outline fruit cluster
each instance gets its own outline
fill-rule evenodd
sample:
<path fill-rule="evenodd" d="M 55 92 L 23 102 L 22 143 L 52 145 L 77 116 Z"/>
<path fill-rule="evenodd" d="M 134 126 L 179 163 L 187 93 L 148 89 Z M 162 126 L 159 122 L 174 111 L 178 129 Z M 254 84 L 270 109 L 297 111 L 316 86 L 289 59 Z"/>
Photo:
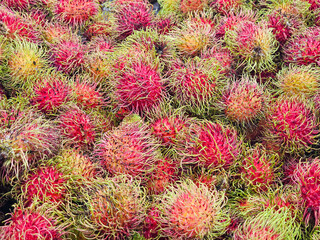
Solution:
<path fill-rule="evenodd" d="M 55 0 L 0 0 L 0 240 L 126 239 L 131 240 L 162 239 L 183 240 L 195 239 L 274 240 L 320 240 L 320 0 Z"/>

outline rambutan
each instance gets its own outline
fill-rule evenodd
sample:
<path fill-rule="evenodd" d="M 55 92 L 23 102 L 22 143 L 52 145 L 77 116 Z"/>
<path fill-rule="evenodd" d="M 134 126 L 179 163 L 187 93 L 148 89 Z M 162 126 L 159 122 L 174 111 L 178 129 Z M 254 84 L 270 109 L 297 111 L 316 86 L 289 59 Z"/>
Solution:
<path fill-rule="evenodd" d="M 215 190 L 210 190 L 204 185 L 197 186 L 190 180 L 186 180 L 174 186 L 171 186 L 159 200 L 160 206 L 159 204 L 160 214 L 159 221 L 161 225 L 163 234 L 167 237 L 174 239 L 194 239 L 213 238 L 224 234 L 229 223 L 229 218 L 224 209 L 225 201 L 226 200 L 224 194 Z"/>
<path fill-rule="evenodd" d="M 38 208 L 24 208 L 16 207 L 16 208 L 7 221 L 5 226 L 1 227 L 0 231 L 1 239 L 12 240 L 39 240 L 37 239 L 50 240 L 54 239 L 57 240 L 61 240 L 63 233 L 63 229 L 58 225 L 57 220 L 46 211 L 42 207 Z"/>
<path fill-rule="evenodd" d="M 272 33 L 272 29 L 269 28 L 262 22 L 258 25 L 252 22 L 241 22 L 232 29 L 226 32 L 225 37 L 225 41 L 229 49 L 234 55 L 238 57 L 239 63 L 238 67 L 243 67 L 249 71 L 260 71 L 268 69 L 272 69 L 274 66 L 274 58 L 278 47 L 277 42 L 274 38 Z"/>
<path fill-rule="evenodd" d="M 208 4 L 208 0 L 181 0 L 180 3 L 180 9 L 182 13 L 194 12 L 203 10 Z"/>
<path fill-rule="evenodd" d="M 146 29 L 147 27 L 151 26 L 153 18 L 149 1 L 139 0 L 141 1 L 131 1 L 116 5 L 118 6 L 115 9 L 115 16 L 117 24 L 117 30 L 119 34 L 119 39 L 123 39 L 135 32 L 133 31 Z"/>
<path fill-rule="evenodd" d="M 145 177 L 151 173 L 154 163 L 157 158 L 157 142 L 152 137 L 147 125 L 140 121 L 137 122 L 124 124 L 117 128 L 105 133 L 102 138 L 96 146 L 93 155 L 106 171 L 113 175 L 122 174 L 127 174 L 136 177 Z"/>
<path fill-rule="evenodd" d="M 43 29 L 42 32 L 42 36 L 44 39 L 44 40 L 50 44 L 56 44 L 60 41 L 65 41 L 71 38 L 71 32 L 69 28 L 65 25 L 56 23 L 47 23 Z"/>
<path fill-rule="evenodd" d="M 223 94 L 222 99 L 222 108 L 227 118 L 231 120 L 240 124 L 248 124 L 260 119 L 265 109 L 266 99 L 267 97 L 262 86 L 257 83 L 256 80 L 249 77 L 244 76 L 240 81 L 235 81 L 228 85 Z"/>
<path fill-rule="evenodd" d="M 256 147 L 248 150 L 239 166 L 239 173 L 240 171 L 242 181 L 244 181 L 246 185 L 256 191 L 266 191 L 271 185 L 275 183 L 276 179 L 276 165 L 278 159 L 276 155 L 268 155 L 265 149 L 260 145 L 256 145 Z"/>
<path fill-rule="evenodd" d="M 51 122 L 46 120 L 42 117 L 37 116 L 33 111 L 26 111 L 18 117 L 8 128 L 0 131 L 0 150 L 5 157 L 4 158 L 3 164 L 1 164 L 1 174 L 4 178 L 9 179 L 16 177 L 19 178 L 21 174 L 40 159 L 50 158 L 57 149 L 60 142 L 59 135 L 59 130 Z"/>
<path fill-rule="evenodd" d="M 67 180 L 62 173 L 56 167 L 50 166 L 41 166 L 36 169 L 29 172 L 22 184 L 21 189 L 21 195 L 24 200 L 24 205 L 29 206 L 34 202 L 50 203 L 54 203 L 61 204 L 65 199 L 67 192 L 67 186 L 66 188 Z"/>
<path fill-rule="evenodd" d="M 9 51 L 8 65 L 9 73 L 11 77 L 9 84 L 12 88 L 23 87 L 30 87 L 37 79 L 40 75 L 44 74 L 48 66 L 48 61 L 46 57 L 46 53 L 44 49 L 40 47 L 36 44 L 25 41 L 16 40 L 11 47 Z"/>
<path fill-rule="evenodd" d="M 118 176 L 104 181 L 100 180 L 101 184 L 91 190 L 90 196 L 86 196 L 86 204 L 88 211 L 88 215 L 85 219 L 81 219 L 82 226 L 79 227 L 86 237 L 90 238 L 109 239 L 113 239 L 117 240 L 130 238 L 142 227 L 146 212 L 146 201 L 145 192 L 140 187 L 139 183 L 127 177 L 118 175 Z"/>
<path fill-rule="evenodd" d="M 90 42 L 88 44 L 88 48 L 91 54 L 92 53 L 96 53 L 101 52 L 106 53 L 115 51 L 114 50 L 114 46 L 115 44 L 113 40 L 107 37 L 102 36 L 98 36 L 93 38 L 92 38 Z"/>
<path fill-rule="evenodd" d="M 0 7 L 0 17 L 1 29 L 4 29 L 4 34 L 7 38 L 12 39 L 17 39 L 15 38 L 27 40 L 33 42 L 39 42 L 39 32 L 36 31 L 31 23 L 17 14 L 7 8 L 3 7 Z"/>
<path fill-rule="evenodd" d="M 168 186 L 178 180 L 178 173 L 179 163 L 171 158 L 167 157 L 158 160 L 154 163 L 154 167 L 153 171 L 150 175 L 150 178 L 146 184 L 149 191 L 149 194 L 153 194 L 157 195 L 163 193 Z"/>
<path fill-rule="evenodd" d="M 289 239 L 294 239 L 301 236 L 301 231 L 299 226 L 291 216 L 290 210 L 283 209 L 283 210 L 275 212 L 273 209 L 267 209 L 255 216 L 246 220 L 243 224 L 239 226 L 237 230 L 235 231 L 233 239 L 236 240 L 266 240 Z"/>
<path fill-rule="evenodd" d="M 117 82 L 115 88 L 115 97 L 119 103 L 119 107 L 125 107 L 138 112 L 155 107 L 163 97 L 164 91 L 163 81 L 158 68 L 155 64 L 151 64 L 142 60 L 138 60 L 125 67 L 117 77 Z"/>
<path fill-rule="evenodd" d="M 31 105 L 36 105 L 39 110 L 47 114 L 53 113 L 57 111 L 61 106 L 69 100 L 71 91 L 70 87 L 63 81 L 61 79 L 57 79 L 53 78 L 54 79 L 46 79 L 40 84 L 35 85 L 34 90 L 34 95 L 30 100 Z"/>
<path fill-rule="evenodd" d="M 35 1 L 33 0 L 2 0 L 2 4 L 3 4 L 9 8 L 15 10 L 28 10 Z"/>
<path fill-rule="evenodd" d="M 188 110 L 197 114 L 201 115 L 205 113 L 209 110 L 213 103 L 216 97 L 216 89 L 219 82 L 221 76 L 215 65 L 210 61 L 203 62 L 198 58 L 191 60 L 187 60 L 186 63 L 182 63 L 181 61 L 174 63 L 170 71 L 170 79 L 169 86 L 174 95 L 174 98 L 179 105 L 187 107 Z"/>
<path fill-rule="evenodd" d="M 158 208 L 156 207 L 150 207 L 147 211 L 147 215 L 144 221 L 143 232 L 143 236 L 147 239 L 153 239 L 158 238 L 161 227 L 159 222 L 160 212 Z"/>
<path fill-rule="evenodd" d="M 57 69 L 62 71 L 67 74 L 73 74 L 78 72 L 82 70 L 84 66 L 85 61 L 84 58 L 85 55 L 87 50 L 86 46 L 82 44 L 78 38 L 71 38 L 73 39 L 63 40 L 61 41 L 56 43 L 51 46 L 52 56 L 53 61 L 54 65 Z"/>
<path fill-rule="evenodd" d="M 61 134 L 63 138 L 64 145 L 86 150 L 92 148 L 95 141 L 96 133 L 95 128 L 96 128 L 91 117 L 82 110 L 74 106 L 69 109 L 66 109 L 65 112 L 60 115 L 58 120 L 59 126 L 62 130 Z"/>
<path fill-rule="evenodd" d="M 83 107 L 85 109 L 91 109 L 98 108 L 104 105 L 104 99 L 102 95 L 99 91 L 97 84 L 93 82 L 91 84 L 90 80 L 81 80 L 77 78 L 74 84 L 72 91 L 73 98 L 79 107 Z"/>
<path fill-rule="evenodd" d="M 161 34 L 165 35 L 168 34 L 177 24 L 177 20 L 171 15 L 167 16 L 165 16 L 157 18 L 156 18 L 152 24 L 152 27 L 154 27 L 160 35 Z"/>
<path fill-rule="evenodd" d="M 225 15 L 229 14 L 231 12 L 236 12 L 242 7 L 245 5 L 243 0 L 215 0 L 209 5 L 212 7 L 219 13 Z"/>
<path fill-rule="evenodd" d="M 319 198 L 320 190 L 319 186 L 320 182 L 320 160 L 317 158 L 313 159 L 309 159 L 309 161 L 304 163 L 300 163 L 295 167 L 293 179 L 294 177 L 295 182 L 300 188 L 301 199 L 301 203 L 304 208 L 304 220 L 307 226 L 310 222 L 314 219 L 316 227 L 319 223 L 320 217 L 320 200 Z"/>
<path fill-rule="evenodd" d="M 190 150 L 196 158 L 199 165 L 201 165 L 207 168 L 215 170 L 223 168 L 227 168 L 231 166 L 237 159 L 241 151 L 241 141 L 238 137 L 237 131 L 231 127 L 222 124 L 218 122 L 214 123 L 210 122 L 204 122 L 198 136 L 196 140 L 196 144 Z"/>
<path fill-rule="evenodd" d="M 319 74 L 319 69 L 315 67 L 311 66 L 297 66 L 291 65 L 282 69 L 277 75 L 278 80 L 276 84 L 280 89 L 280 91 L 289 96 L 305 97 L 309 97 L 314 95 L 318 92 L 319 88 L 320 79 Z"/>
<path fill-rule="evenodd" d="M 284 62 L 288 64 L 290 63 L 294 63 L 298 65 L 304 65 L 315 64 L 320 66 L 320 27 L 313 27 L 306 30 L 295 35 L 285 44 L 283 52 L 284 52 Z"/>
<path fill-rule="evenodd" d="M 54 12 L 58 17 L 60 20 L 68 24 L 70 24 L 74 26 L 81 26 L 91 17 L 92 17 L 98 13 L 99 7 L 98 2 L 95 0 L 58 0 L 56 3 L 55 7 Z"/>
<path fill-rule="evenodd" d="M 315 114 L 306 104 L 294 98 L 288 99 L 282 98 L 284 99 L 279 99 L 270 106 L 271 111 L 267 114 L 266 119 L 268 119 L 265 123 L 264 135 L 262 139 L 263 142 L 268 149 L 272 150 L 273 147 L 284 153 L 300 153 L 311 149 L 313 144 L 316 144 L 318 133 L 319 135 L 318 124 Z"/>

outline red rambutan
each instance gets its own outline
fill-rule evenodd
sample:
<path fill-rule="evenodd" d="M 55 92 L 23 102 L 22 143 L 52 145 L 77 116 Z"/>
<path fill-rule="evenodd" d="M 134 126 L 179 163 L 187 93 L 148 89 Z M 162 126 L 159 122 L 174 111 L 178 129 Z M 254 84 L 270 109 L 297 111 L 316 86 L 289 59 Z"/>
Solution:
<path fill-rule="evenodd" d="M 90 17 L 92 17 L 98 13 L 99 7 L 99 6 L 96 0 L 58 0 L 56 3 L 54 11 L 60 20 L 68 24 L 70 24 L 74 26 L 80 26 L 84 24 Z"/>
<path fill-rule="evenodd" d="M 0 230 L 1 239 L 10 240 L 40 240 L 38 239 L 47 240 L 62 240 L 62 229 L 56 226 L 56 222 L 53 217 L 48 217 L 44 212 L 40 212 L 39 209 L 33 209 L 23 208 L 18 207 L 14 211 L 10 218 L 7 220 L 7 224 Z"/>
<path fill-rule="evenodd" d="M 274 147 L 279 150 L 286 153 L 296 153 L 303 152 L 310 149 L 317 141 L 317 137 L 319 133 L 317 120 L 313 111 L 304 103 L 296 99 L 292 98 L 290 99 L 278 99 L 275 103 L 271 105 L 271 112 L 266 117 L 264 135 L 262 140 L 266 147 L 271 150 Z"/>
<path fill-rule="evenodd" d="M 194 12 L 203 10 L 208 4 L 208 0 L 181 0 L 180 5 L 180 9 L 182 13 Z"/>
<path fill-rule="evenodd" d="M 159 103 L 162 98 L 164 94 L 164 90 L 163 81 L 161 76 L 157 67 L 142 61 L 135 61 L 129 66 L 124 68 L 117 78 L 117 83 L 115 87 L 116 89 L 115 94 L 117 99 L 119 103 L 119 107 L 123 107 L 131 109 L 131 110 L 140 112 L 155 107 Z"/>
<path fill-rule="evenodd" d="M 72 39 L 64 40 L 63 40 L 59 42 L 52 45 L 52 56 L 54 65 L 57 69 L 62 71 L 67 74 L 72 74 L 82 70 L 83 67 L 85 62 L 84 58 L 87 49 L 86 46 L 81 43 L 79 39 L 75 38 Z"/>
<path fill-rule="evenodd" d="M 95 140 L 96 135 L 95 126 L 91 117 L 82 110 L 76 107 L 71 107 L 73 108 L 67 110 L 59 116 L 59 126 L 62 131 L 61 133 L 64 140 L 64 144 L 77 148 L 86 149 L 93 147 Z"/>
<path fill-rule="evenodd" d="M 298 65 L 308 65 L 314 63 L 320 66 L 320 27 L 314 27 L 313 28 L 309 28 L 305 31 L 295 35 L 285 44 L 284 49 L 284 62 L 289 63 L 294 63 Z"/>

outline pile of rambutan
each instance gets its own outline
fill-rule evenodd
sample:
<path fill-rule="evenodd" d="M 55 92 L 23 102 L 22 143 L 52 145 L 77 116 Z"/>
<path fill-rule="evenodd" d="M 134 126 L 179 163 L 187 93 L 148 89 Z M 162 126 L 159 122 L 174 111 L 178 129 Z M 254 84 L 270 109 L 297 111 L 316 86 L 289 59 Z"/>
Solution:
<path fill-rule="evenodd" d="M 37 0 L 0 0 L 0 240 L 107 240 L 320 240 L 320 0 Z"/>

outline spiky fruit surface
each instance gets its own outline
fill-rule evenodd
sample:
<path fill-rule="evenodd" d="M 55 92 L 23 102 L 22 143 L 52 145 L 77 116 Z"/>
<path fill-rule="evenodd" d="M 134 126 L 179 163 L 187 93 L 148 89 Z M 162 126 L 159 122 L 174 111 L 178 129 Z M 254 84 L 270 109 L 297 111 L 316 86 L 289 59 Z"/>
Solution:
<path fill-rule="evenodd" d="M 102 36 L 98 36 L 91 39 L 91 40 L 88 44 L 88 48 L 90 52 L 101 52 L 106 53 L 115 51 L 114 50 L 114 46 L 115 44 L 112 39 Z"/>
<path fill-rule="evenodd" d="M 218 71 L 216 71 L 215 67 L 207 63 L 203 64 L 203 61 L 194 61 L 190 60 L 185 63 L 180 62 L 174 63 L 174 64 L 170 72 L 171 73 L 169 86 L 170 86 L 174 94 L 175 99 L 180 106 L 187 106 L 188 110 L 189 110 L 198 114 L 201 114 L 208 110 L 213 101 L 216 96 L 216 89 L 220 75 Z"/>
<path fill-rule="evenodd" d="M 173 31 L 172 32 L 172 40 L 173 44 L 181 55 L 188 56 L 195 56 L 200 54 L 200 52 L 211 44 L 213 37 L 213 33 L 212 29 L 210 25 L 203 25 L 191 18 L 186 20 L 183 25 Z"/>
<path fill-rule="evenodd" d="M 34 93 L 34 97 L 29 100 L 32 105 L 36 105 L 39 110 L 47 114 L 56 112 L 60 107 L 61 106 L 68 101 L 70 93 L 70 88 L 64 81 L 57 79 L 48 79 L 43 82 L 43 84 L 39 85 L 35 85 Z"/>
<path fill-rule="evenodd" d="M 159 194 L 163 193 L 168 186 L 175 182 L 179 178 L 178 174 L 178 170 L 179 166 L 177 162 L 172 159 L 168 158 L 170 157 L 166 157 L 156 161 L 154 164 L 154 168 L 149 180 L 148 179 L 147 187 L 149 191 L 149 193 L 154 194 Z"/>
<path fill-rule="evenodd" d="M 252 218 L 247 219 L 236 231 L 233 239 L 238 240 L 270 240 L 285 239 L 283 240 L 295 239 L 296 237 L 300 237 L 301 232 L 299 227 L 295 221 L 295 219 L 291 218 L 291 214 L 289 210 L 274 211 L 273 209 L 267 209 Z"/>
<path fill-rule="evenodd" d="M 25 41 L 16 40 L 11 47 L 10 54 L 8 61 L 8 66 L 9 72 L 11 76 L 11 80 L 9 84 L 13 87 L 27 87 L 33 84 L 42 73 L 43 75 L 48 62 L 46 58 L 46 53 L 44 49 L 40 47 L 36 44 Z"/>
<path fill-rule="evenodd" d="M 68 24 L 70 24 L 74 26 L 80 26 L 84 24 L 91 17 L 98 13 L 99 7 L 99 6 L 96 0 L 58 0 L 56 3 L 54 11 L 56 15 L 57 15 L 59 19 Z"/>
<path fill-rule="evenodd" d="M 292 37 L 290 41 L 288 41 L 284 48 L 284 61 L 287 63 L 294 63 L 298 65 L 303 65 L 316 64 L 320 67 L 320 28 L 318 27 L 308 28 L 307 30 Z"/>
<path fill-rule="evenodd" d="M 78 149 L 77 149 L 68 148 L 63 150 L 55 160 L 55 163 L 56 161 L 58 167 L 62 169 L 63 172 L 66 172 L 74 176 L 81 176 L 87 179 L 90 179 L 96 177 L 98 173 L 98 169 L 90 159 L 90 158 L 85 155 Z"/>
<path fill-rule="evenodd" d="M 273 68 L 274 63 L 273 61 L 278 47 L 273 35 L 272 30 L 262 23 L 258 25 L 254 23 L 250 22 L 242 22 L 235 26 L 235 28 L 226 32 L 225 39 L 228 47 L 233 54 L 239 58 L 239 67 L 243 67 L 250 71 L 260 71 Z"/>
<path fill-rule="evenodd" d="M 62 203 L 64 200 L 67 192 L 66 185 L 67 180 L 60 171 L 56 168 L 52 166 L 43 166 L 36 169 L 29 174 L 26 178 L 23 184 L 21 189 L 23 198 L 25 201 L 25 205 L 30 205 L 35 201 L 39 201 L 45 203 Z"/>
<path fill-rule="evenodd" d="M 155 107 L 163 97 L 164 91 L 163 81 L 161 76 L 157 67 L 145 62 L 141 61 L 136 61 L 129 66 L 124 68 L 123 70 L 117 78 L 116 89 L 115 94 L 118 101 L 120 107 L 125 107 L 138 112 Z"/>
<path fill-rule="evenodd" d="M 159 209 L 155 207 L 151 207 L 151 208 L 147 210 L 147 215 L 144 222 L 143 232 L 143 236 L 147 239 L 153 239 L 158 237 L 159 235 L 160 229 L 160 225 L 159 221 L 160 213 Z"/>
<path fill-rule="evenodd" d="M 258 145 L 254 148 L 249 150 L 248 151 L 242 161 L 240 168 L 241 177 L 243 181 L 256 191 L 265 191 L 275 182 L 276 178 L 275 167 L 276 169 L 276 160 L 277 160 L 276 156 L 269 156 L 263 147 Z"/>
<path fill-rule="evenodd" d="M 11 216 L 9 220 L 5 226 L 0 230 L 1 238 L 8 240 L 39 240 L 37 239 L 50 240 L 54 239 L 57 240 L 61 240 L 62 233 L 60 229 L 54 224 L 56 224 L 54 219 L 45 215 L 37 210 L 27 209 L 22 209 L 18 207 Z"/>
<path fill-rule="evenodd" d="M 232 83 L 228 86 L 223 94 L 222 99 L 222 103 L 224 112 L 227 117 L 232 121 L 242 124 L 247 124 L 252 122 L 260 118 L 265 108 L 266 100 L 266 96 L 264 92 L 263 87 L 258 84 L 255 79 L 251 79 L 248 77 L 243 77 L 240 81 L 236 81 Z"/>
<path fill-rule="evenodd" d="M 17 14 L 13 12 L 7 8 L 1 6 L 0 11 L 0 20 L 3 25 L 4 25 L 4 30 L 5 28 L 4 34 L 7 38 L 12 39 L 20 38 L 28 40 L 34 42 L 38 42 L 39 40 L 39 32 L 38 32 L 33 28 L 32 24 L 28 22 L 28 21 Z"/>
<path fill-rule="evenodd" d="M 91 117 L 82 110 L 75 107 L 68 110 L 59 116 L 59 125 L 62 131 L 61 133 L 64 140 L 63 140 L 65 145 L 83 149 L 90 149 L 93 145 L 96 137 L 95 126 Z"/>
<path fill-rule="evenodd" d="M 228 16 L 223 16 L 220 20 L 216 30 L 216 35 L 219 39 L 224 37 L 226 32 L 229 31 L 234 30 L 238 24 L 246 22 L 249 22 L 254 23 L 256 20 L 256 18 L 252 12 L 246 12 L 234 13 L 232 12 L 227 15 Z"/>
<path fill-rule="evenodd" d="M 11 9 L 20 10 L 27 10 L 34 1 L 32 0 L 16 0 L 18 1 L 12 0 L 3 0 L 2 3 Z"/>
<path fill-rule="evenodd" d="M 171 146 L 176 141 L 177 133 L 181 131 L 185 126 L 186 123 L 184 119 L 178 117 L 172 116 L 168 116 L 170 117 L 166 117 L 160 118 L 156 120 L 150 125 L 152 134 L 156 136 L 157 138 L 161 140 L 162 144 L 166 146 Z"/>
<path fill-rule="evenodd" d="M 162 34 L 166 35 L 167 34 L 177 25 L 177 22 L 173 16 L 169 15 L 170 16 L 160 17 L 157 19 L 155 19 L 152 25 L 155 29 L 156 28 L 159 33 Z"/>
<path fill-rule="evenodd" d="M 191 150 L 194 155 L 197 159 L 198 164 L 210 169 L 217 170 L 217 169 L 226 168 L 230 167 L 237 159 L 240 153 L 241 149 L 241 140 L 238 139 L 238 135 L 236 130 L 231 127 L 222 124 L 218 122 L 214 123 L 210 122 L 203 123 L 198 137 L 196 141 L 196 145 Z"/>
<path fill-rule="evenodd" d="M 59 70 L 60 70 L 67 74 L 72 74 L 81 71 L 84 66 L 84 61 L 85 63 L 84 57 L 86 53 L 86 46 L 81 43 L 79 39 L 75 38 L 72 39 L 64 40 L 63 40 L 53 45 L 51 49 L 54 66 Z"/>
<path fill-rule="evenodd" d="M 101 93 L 99 92 L 97 84 L 93 83 L 91 83 L 88 81 L 79 81 L 79 80 L 75 82 L 72 92 L 73 96 L 73 97 L 77 104 L 82 107 L 86 109 L 91 109 L 98 108 L 104 105 L 104 99 Z"/>
<path fill-rule="evenodd" d="M 194 12 L 203 10 L 208 4 L 208 0 L 181 0 L 180 5 L 180 9 L 182 13 Z"/>
<path fill-rule="evenodd" d="M 146 201 L 145 194 L 141 189 L 139 183 L 129 178 L 123 176 L 119 176 L 110 180 L 103 186 L 95 190 L 88 200 L 87 204 L 90 211 L 89 220 L 86 226 L 84 233 L 85 236 L 101 239 L 113 239 L 118 240 L 128 238 L 136 233 L 138 229 L 142 227 L 146 212 Z"/>
<path fill-rule="evenodd" d="M 217 1 L 213 1 L 210 5 L 211 6 L 219 13 L 226 15 L 230 13 L 230 12 L 234 12 L 238 10 L 244 2 L 243 0 L 215 0 Z"/>
<path fill-rule="evenodd" d="M 167 237 L 175 239 L 202 239 L 206 237 L 213 238 L 223 234 L 225 231 L 229 223 L 229 218 L 224 209 L 225 201 L 226 199 L 224 195 L 215 190 L 210 190 L 204 185 L 197 186 L 190 180 L 186 180 L 174 186 L 170 187 L 160 199 L 161 205 L 159 208 L 161 212 L 159 219 L 163 232 Z"/>
<path fill-rule="evenodd" d="M 60 142 L 59 135 L 59 130 L 50 122 L 41 117 L 37 116 L 34 112 L 30 111 L 20 115 L 7 129 L 0 131 L 0 148 L 6 156 L 1 168 L 1 175 L 7 178 L 17 177 L 20 178 L 21 174 L 39 159 L 45 159 L 53 154 L 57 149 Z"/>
<path fill-rule="evenodd" d="M 304 209 L 304 220 L 307 226 L 313 218 L 315 221 L 315 225 L 318 225 L 320 218 L 320 203 L 319 198 L 320 190 L 319 192 L 320 176 L 320 161 L 317 157 L 316 159 L 310 159 L 310 161 L 305 163 L 299 163 L 296 167 L 294 171 L 294 175 L 293 177 L 297 185 L 299 185 L 300 189 L 301 198 Z"/>
<path fill-rule="evenodd" d="M 143 1 L 138 1 L 126 2 L 119 4 L 116 9 L 116 13 L 115 17 L 117 22 L 117 30 L 119 34 L 120 39 L 123 39 L 132 34 L 136 30 L 141 30 L 145 29 L 149 26 L 151 26 L 152 20 L 152 14 L 150 6 L 147 1 L 141 0 Z"/>
<path fill-rule="evenodd" d="M 62 40 L 66 40 L 71 38 L 71 32 L 69 28 L 65 25 L 60 24 L 56 23 L 49 23 L 51 24 L 46 24 L 46 25 L 42 31 L 42 36 L 46 42 L 47 41 L 50 44 L 55 44 L 60 41 Z"/>
<path fill-rule="evenodd" d="M 149 174 L 152 170 L 153 165 L 156 158 L 156 154 L 157 145 L 151 135 L 147 126 L 141 122 L 135 123 L 127 123 L 118 128 L 104 134 L 100 142 L 96 146 L 94 152 L 94 156 L 107 171 L 113 175 L 122 174 L 127 174 L 136 177 L 144 177 Z"/>
<path fill-rule="evenodd" d="M 268 149 L 273 146 L 286 153 L 296 153 L 303 152 L 310 149 L 317 141 L 316 137 L 319 134 L 318 125 L 315 115 L 304 103 L 296 99 L 292 98 L 293 99 L 278 99 L 274 104 L 273 102 L 271 113 L 268 114 L 264 132 L 264 141 Z"/>

